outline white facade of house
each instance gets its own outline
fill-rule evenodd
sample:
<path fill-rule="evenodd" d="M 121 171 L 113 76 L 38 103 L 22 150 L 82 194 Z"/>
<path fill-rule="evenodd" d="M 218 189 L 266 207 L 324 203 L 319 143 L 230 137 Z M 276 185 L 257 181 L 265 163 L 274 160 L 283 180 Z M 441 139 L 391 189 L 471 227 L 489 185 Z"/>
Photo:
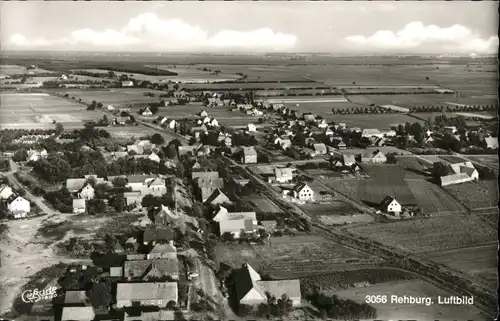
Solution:
<path fill-rule="evenodd" d="M 3 200 L 9 198 L 13 193 L 13 191 L 11 187 L 7 185 L 2 186 L 4 187 L 0 187 L 0 200 Z"/>
<path fill-rule="evenodd" d="M 95 195 L 95 191 L 93 187 L 89 184 L 85 184 L 87 185 L 83 187 L 79 194 L 79 197 L 83 199 L 88 200 L 93 199 Z"/>
<path fill-rule="evenodd" d="M 247 130 L 250 132 L 256 132 L 257 130 L 256 126 L 253 124 L 248 124 L 247 126 Z"/>
<path fill-rule="evenodd" d="M 298 199 L 303 201 L 314 200 L 314 192 L 307 184 L 303 184 L 299 189 L 294 190 L 294 197 Z"/>
<path fill-rule="evenodd" d="M 397 200 L 393 199 L 392 202 L 391 202 L 384 207 L 384 211 L 388 213 L 394 213 L 399 214 L 401 211 L 401 206 Z"/>
<path fill-rule="evenodd" d="M 8 211 L 13 214 L 15 218 L 25 217 L 30 211 L 30 202 L 22 197 L 18 196 L 8 204 Z"/>
<path fill-rule="evenodd" d="M 159 163 L 160 161 L 160 157 L 155 153 L 151 153 L 148 157 L 149 160 Z"/>

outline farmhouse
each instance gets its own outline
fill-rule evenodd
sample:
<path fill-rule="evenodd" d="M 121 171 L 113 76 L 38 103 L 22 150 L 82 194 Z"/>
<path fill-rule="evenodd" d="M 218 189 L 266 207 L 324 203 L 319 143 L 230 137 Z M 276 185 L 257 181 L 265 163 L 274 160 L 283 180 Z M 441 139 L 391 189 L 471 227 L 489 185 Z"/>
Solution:
<path fill-rule="evenodd" d="M 484 143 L 488 149 L 498 149 L 498 137 L 492 137 L 490 136 L 483 139 Z"/>
<path fill-rule="evenodd" d="M 242 147 L 242 157 L 241 162 L 244 164 L 248 164 L 257 163 L 257 153 L 254 147 Z"/>
<path fill-rule="evenodd" d="M 213 194 L 215 190 L 223 188 L 224 184 L 223 179 L 218 177 L 218 172 L 197 172 L 195 180 L 199 190 L 202 202 L 204 202 Z M 217 173 L 215 177 L 213 173 Z M 193 175 L 196 173 L 192 173 L 192 177 Z"/>
<path fill-rule="evenodd" d="M 245 263 L 241 268 L 235 271 L 234 278 L 237 299 L 240 304 L 256 306 L 263 303 L 267 303 L 267 293 L 279 299 L 285 293 L 292 301 L 293 306 L 296 307 L 301 305 L 301 300 L 300 281 L 297 279 L 293 280 L 263 281 L 258 273 L 249 265 Z"/>
<path fill-rule="evenodd" d="M 394 214 L 395 216 L 399 216 L 401 212 L 401 206 L 399 202 L 393 197 L 389 196 L 386 196 L 382 201 L 380 205 L 380 209 L 385 212 L 388 213 Z"/>
<path fill-rule="evenodd" d="M 48 154 L 46 149 L 36 150 L 30 149 L 28 152 L 28 156 L 27 161 L 30 161 L 35 162 L 42 158 L 45 158 L 47 155 Z"/>
<path fill-rule="evenodd" d="M 464 162 L 460 163 L 451 164 L 448 166 L 450 174 L 445 176 L 441 176 L 440 181 L 441 179 L 441 186 L 445 186 L 463 183 L 465 182 L 474 181 L 479 179 L 479 174 L 471 162 Z"/>
<path fill-rule="evenodd" d="M 362 153 L 361 160 L 362 162 L 379 163 L 385 163 L 387 160 L 386 156 L 381 152 L 378 150 L 374 151 L 368 151 L 363 154 Z"/>
<path fill-rule="evenodd" d="M 256 132 L 257 130 L 256 126 L 255 125 L 250 123 L 251 124 L 247 124 L 247 128 L 246 128 L 248 132 Z"/>
<path fill-rule="evenodd" d="M 84 199 L 84 200 L 88 200 L 93 199 L 95 195 L 95 191 L 91 184 L 88 184 L 88 183 L 79 191 L 78 196 L 78 197 Z"/>
<path fill-rule="evenodd" d="M 130 190 L 134 192 L 137 191 L 142 191 L 144 183 L 149 179 L 152 179 L 156 177 L 155 175 L 131 175 L 126 177 L 126 187 L 132 189 Z"/>
<path fill-rule="evenodd" d="M 275 175 L 275 180 L 279 183 L 284 183 L 289 182 L 293 180 L 293 173 L 291 168 L 276 168 L 274 169 Z"/>
<path fill-rule="evenodd" d="M 144 230 L 143 235 L 143 244 L 146 245 L 151 244 L 153 245 L 157 243 L 155 242 L 169 242 L 173 240 L 175 236 L 173 230 L 168 227 L 159 228 L 155 227 L 149 227 Z"/>
<path fill-rule="evenodd" d="M 205 202 L 205 203 L 213 205 L 228 204 L 232 204 L 231 200 L 219 189 L 216 189 Z"/>
<path fill-rule="evenodd" d="M 86 209 L 86 204 L 85 199 L 77 198 L 79 199 L 73 199 L 72 206 L 73 204 L 73 213 L 76 214 L 85 213 Z"/>
<path fill-rule="evenodd" d="M 17 196 L 14 194 L 7 199 L 7 208 L 9 212 L 13 215 L 13 217 L 17 219 L 26 217 L 27 215 L 30 211 L 30 202 L 22 197 L 21 196 Z"/>
<path fill-rule="evenodd" d="M 304 201 L 310 200 L 314 200 L 314 191 L 305 183 L 298 183 L 293 189 L 293 196 L 297 199 Z"/>
<path fill-rule="evenodd" d="M 255 212 L 228 212 L 226 208 L 219 205 L 215 215 L 212 220 L 215 222 L 218 222 L 220 235 L 222 235 L 225 233 L 229 233 L 233 235 L 233 237 L 238 238 L 241 236 L 241 232 L 247 233 L 251 233 L 255 232 L 257 223 L 256 214 Z"/>
<path fill-rule="evenodd" d="M 153 114 L 149 107 L 147 107 L 142 111 L 141 115 L 144 116 L 152 116 Z"/>
<path fill-rule="evenodd" d="M 172 301 L 175 304 L 177 304 L 178 298 L 178 291 L 177 282 L 172 282 L 158 283 L 118 283 L 116 293 L 116 304 L 117 308 L 130 307 L 134 306 L 137 304 L 141 306 L 156 306 L 164 308 Z"/>
<path fill-rule="evenodd" d="M 133 87 L 134 85 L 133 81 L 127 80 L 129 81 L 122 81 L 121 83 L 122 87 Z"/>
<path fill-rule="evenodd" d="M 147 150 L 151 150 L 155 149 L 156 145 L 152 143 L 148 140 L 139 140 L 134 143 L 135 144 L 129 145 L 127 145 L 127 151 L 129 152 L 133 152 L 137 154 L 142 155 Z"/>
<path fill-rule="evenodd" d="M 152 152 L 148 157 L 148 159 L 154 162 L 158 163 L 162 160 L 160 158 L 156 153 Z"/>
<path fill-rule="evenodd" d="M 356 164 L 355 157 L 354 155 L 350 154 L 343 154 L 342 157 L 343 165 L 346 166 L 352 166 L 352 165 Z"/>
<path fill-rule="evenodd" d="M 316 155 L 323 155 L 327 154 L 327 148 L 325 144 L 321 143 L 315 143 L 317 144 L 313 144 L 313 148 L 315 152 Z"/>

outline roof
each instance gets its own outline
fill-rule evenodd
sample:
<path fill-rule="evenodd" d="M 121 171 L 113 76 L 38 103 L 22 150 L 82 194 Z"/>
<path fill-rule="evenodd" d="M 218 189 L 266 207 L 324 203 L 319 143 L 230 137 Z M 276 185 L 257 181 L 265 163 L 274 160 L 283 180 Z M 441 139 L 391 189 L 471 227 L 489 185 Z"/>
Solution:
<path fill-rule="evenodd" d="M 463 173 L 457 173 L 459 174 L 454 174 L 443 176 L 440 177 L 441 181 L 441 185 L 448 185 L 456 183 L 467 182 L 465 181 L 470 181 L 470 178 L 467 174 Z"/>
<path fill-rule="evenodd" d="M 215 179 L 219 178 L 219 173 L 216 171 L 207 171 L 201 172 L 192 172 L 191 176 L 193 180 L 194 179 L 201 178 L 208 179 L 210 178 Z"/>
<path fill-rule="evenodd" d="M 61 321 L 80 321 L 78 320 L 87 321 L 92 320 L 95 318 L 95 314 L 93 308 L 90 306 L 86 306 L 84 307 L 63 307 Z"/>
<path fill-rule="evenodd" d="M 498 148 L 498 137 L 488 137 L 484 138 L 485 144 L 486 142 L 487 147 L 492 148 Z"/>
<path fill-rule="evenodd" d="M 66 291 L 65 294 L 64 303 L 65 305 L 76 304 L 80 304 L 84 303 L 88 300 L 87 299 L 85 291 Z"/>
<path fill-rule="evenodd" d="M 342 156 L 344 164 L 349 163 L 355 163 L 355 156 L 352 154 L 343 154 Z"/>
<path fill-rule="evenodd" d="M 210 196 L 206 201 L 206 203 L 215 204 L 213 205 L 220 204 L 232 204 L 231 200 L 218 188 L 213 191 L 213 192 Z"/>
<path fill-rule="evenodd" d="M 250 232 L 254 231 L 254 228 L 252 219 L 248 219 L 244 218 L 245 219 L 235 219 L 223 220 L 219 221 L 219 225 L 220 233 L 222 234 L 226 232 L 241 232 L 239 231 L 243 230 L 246 232 Z"/>
<path fill-rule="evenodd" d="M 362 135 L 378 135 L 382 134 L 380 130 L 378 129 L 365 129 L 362 131 Z"/>
<path fill-rule="evenodd" d="M 471 162 L 467 161 L 468 162 L 465 162 L 450 164 L 449 167 L 455 174 L 464 173 L 468 174 L 470 176 L 475 168 Z"/>
<path fill-rule="evenodd" d="M 158 243 L 151 249 L 150 253 L 177 253 L 177 251 L 176 247 L 169 243 L 165 244 Z"/>
<path fill-rule="evenodd" d="M 292 299 L 301 297 L 300 286 L 300 281 L 297 279 L 293 279 L 291 280 L 284 280 L 262 281 L 256 281 L 256 283 L 264 293 L 269 292 L 270 295 L 275 297 L 278 299 L 284 294 L 285 294 Z"/>
<path fill-rule="evenodd" d="M 245 155 L 249 156 L 254 155 L 255 155 L 256 157 L 257 153 L 254 147 L 250 146 L 251 147 L 245 147 L 247 146 L 243 147 L 242 146 L 242 150 Z"/>
<path fill-rule="evenodd" d="M 86 206 L 85 199 L 73 199 L 73 208 L 85 208 Z"/>
<path fill-rule="evenodd" d="M 70 192 L 79 190 L 85 185 L 86 179 L 84 178 L 78 178 L 76 179 L 67 179 L 66 182 L 66 187 Z"/>
<path fill-rule="evenodd" d="M 316 143 L 318 144 L 313 144 L 313 148 L 317 151 L 319 150 L 326 151 L 326 149 L 327 149 L 325 144 L 323 143 Z"/>
<path fill-rule="evenodd" d="M 174 233 L 171 228 L 165 227 L 163 228 L 148 228 L 144 231 L 143 236 L 143 242 L 147 242 L 148 243 L 154 241 L 169 241 L 174 239 Z"/>
<path fill-rule="evenodd" d="M 132 175 L 126 177 L 128 183 L 144 183 L 146 180 L 147 179 L 156 177 L 156 175 Z"/>
<path fill-rule="evenodd" d="M 386 196 L 382 201 L 380 205 L 383 207 L 386 207 L 390 205 L 393 201 L 394 201 L 398 202 L 397 201 L 394 197 L 390 196 Z M 399 205 L 399 202 L 398 203 Z"/>
<path fill-rule="evenodd" d="M 276 178 L 285 178 L 287 177 L 291 179 L 292 177 L 293 179 L 293 173 L 291 168 L 275 168 L 275 174 Z"/>
<path fill-rule="evenodd" d="M 151 260 L 142 260 L 124 261 L 124 277 L 142 278 L 148 270 L 148 268 L 153 267 L 153 266 L 163 273 L 163 275 L 166 276 L 179 273 L 179 267 L 177 259 L 155 259 Z"/>
<path fill-rule="evenodd" d="M 309 186 L 305 183 L 300 183 L 296 185 L 293 188 L 294 191 L 299 192 L 306 187 L 307 187 Z"/>
<path fill-rule="evenodd" d="M 141 311 L 141 313 L 138 317 L 138 315 L 125 313 L 123 321 L 135 321 L 139 320 L 144 321 L 149 321 L 170 320 L 174 320 L 175 318 L 175 311 L 167 310 L 160 310 L 156 311 Z"/>
<path fill-rule="evenodd" d="M 117 301 L 122 300 L 132 301 L 149 300 L 154 300 L 159 299 L 169 301 L 173 301 L 177 302 L 178 297 L 177 294 L 178 293 L 177 282 L 165 282 L 160 283 L 117 283 L 116 299 Z"/>

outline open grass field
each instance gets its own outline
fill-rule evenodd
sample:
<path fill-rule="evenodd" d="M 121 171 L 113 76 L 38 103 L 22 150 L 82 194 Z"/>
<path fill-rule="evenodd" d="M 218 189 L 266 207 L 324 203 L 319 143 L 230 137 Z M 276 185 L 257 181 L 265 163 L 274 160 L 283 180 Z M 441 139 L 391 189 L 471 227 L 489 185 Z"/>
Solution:
<path fill-rule="evenodd" d="M 498 202 L 498 182 L 494 180 L 480 180 L 478 181 L 446 186 L 444 189 L 453 196 L 461 201 L 468 208 L 472 210 L 478 210 L 487 208 L 496 207 Z"/>
<path fill-rule="evenodd" d="M 82 127 L 85 121 L 98 119 L 102 117 L 102 113 L 98 111 L 86 111 L 82 105 L 72 102 L 68 100 L 46 94 L 9 94 L 5 93 L 0 95 L 0 128 L 44 128 L 46 129 L 54 127 L 53 121 L 62 123 L 65 128 L 69 129 Z M 36 113 L 31 110 L 30 105 L 32 105 Z"/>
<path fill-rule="evenodd" d="M 494 244 L 482 245 L 460 249 L 455 249 L 446 251 L 442 251 L 423 253 L 419 255 L 425 258 L 441 264 L 447 265 L 453 269 L 472 275 L 480 279 L 484 280 L 484 284 L 493 290 L 497 289 L 497 283 L 498 279 L 497 274 L 498 261 L 497 256 L 498 245 L 493 243 Z"/>
<path fill-rule="evenodd" d="M 384 104 L 392 104 L 406 108 L 420 106 L 447 106 L 447 103 L 453 103 L 467 105 L 493 105 L 498 103 L 497 99 L 485 98 L 455 98 L 454 95 L 446 94 L 407 94 L 403 95 L 351 95 L 347 97 L 353 102 L 364 104 L 371 104 L 371 103 L 383 105 Z"/>
<path fill-rule="evenodd" d="M 403 167 L 404 171 L 404 179 L 424 179 L 432 177 L 429 172 L 432 166 L 427 162 L 417 157 L 411 156 L 396 156 L 397 163 Z"/>
<path fill-rule="evenodd" d="M 395 281 L 382 283 L 363 288 L 351 288 L 334 293 L 341 298 L 354 300 L 359 303 L 365 303 L 365 299 L 366 295 L 387 295 L 389 300 L 391 295 L 421 297 L 431 297 L 434 303 L 430 306 L 414 304 L 371 304 L 377 311 L 377 320 L 423 320 L 427 321 L 436 320 L 444 321 L 465 320 L 484 321 L 491 320 L 491 318 L 483 315 L 481 311 L 473 306 L 463 305 L 443 305 L 437 304 L 438 300 L 438 296 L 447 297 L 453 294 L 440 289 L 433 285 L 422 280 L 406 280 L 402 281 Z"/>
<path fill-rule="evenodd" d="M 260 195 L 253 195 L 251 196 L 243 197 L 243 199 L 247 205 L 251 207 L 256 213 L 282 213 L 281 209 L 269 199 L 267 197 Z"/>
<path fill-rule="evenodd" d="M 334 200 L 330 202 L 320 203 L 307 203 L 300 206 L 312 216 L 342 216 L 354 214 L 359 213 L 359 211 L 351 205 L 345 202 L 338 200 Z"/>
<path fill-rule="evenodd" d="M 499 169 L 499 159 L 497 155 L 483 155 L 479 156 L 466 156 L 466 158 L 483 165 L 492 168 Z"/>
<path fill-rule="evenodd" d="M 222 72 L 216 75 L 212 72 L 208 71 L 199 70 L 197 66 L 185 65 L 175 65 L 175 67 L 172 65 L 155 65 L 154 67 L 161 69 L 168 70 L 176 72 L 179 75 L 165 78 L 172 81 L 178 81 L 184 83 L 201 83 L 221 81 L 230 81 L 238 79 L 242 77 L 239 75 L 226 73 Z M 209 67 L 213 70 L 217 70 L 217 68 L 213 68 Z"/>
<path fill-rule="evenodd" d="M 11 75 L 27 74 L 28 72 L 39 73 L 50 73 L 50 71 L 44 69 L 38 68 L 28 70 L 26 67 L 18 65 L 6 65 L 2 64 L 1 66 L 0 64 L 0 75 L 10 76 Z"/>
<path fill-rule="evenodd" d="M 197 89 L 218 90 L 224 89 L 237 90 L 266 90 L 279 89 L 284 90 L 289 89 L 295 91 L 294 89 L 329 89 L 330 87 L 316 83 L 311 82 L 307 82 L 279 83 L 277 82 L 259 83 L 251 82 L 246 84 L 244 80 L 240 82 L 228 83 L 208 83 L 210 84 L 203 83 L 183 84 L 181 88 L 190 89 Z"/>
<path fill-rule="evenodd" d="M 344 270 L 347 262 L 352 266 L 358 264 L 374 264 L 380 260 L 362 253 L 352 250 L 340 245 L 332 243 L 320 237 L 314 236 L 299 236 L 291 237 L 285 236 L 285 237 L 270 238 L 270 244 L 262 245 L 236 244 L 220 244 L 216 246 L 214 252 L 216 264 L 224 263 L 234 267 L 238 267 L 247 262 L 256 269 L 280 277 L 296 277 L 305 275 L 326 273 L 338 270 Z"/>
<path fill-rule="evenodd" d="M 83 103 L 89 104 L 94 100 L 102 103 L 106 106 L 111 105 L 115 107 L 125 107 L 131 105 L 142 104 L 146 104 L 155 102 L 159 102 L 165 98 L 158 98 L 159 94 L 164 94 L 164 92 L 145 89 L 135 89 L 119 88 L 121 89 L 97 90 L 61 90 L 57 92 L 62 95 L 67 94 L 71 97 L 75 97 L 77 100 L 81 98 Z M 156 94 L 156 97 L 149 97 L 144 95 L 145 92 Z"/>
<path fill-rule="evenodd" d="M 236 73 L 242 73 L 246 75 L 245 81 L 296 81 L 305 80 L 302 76 L 306 75 L 307 71 L 303 69 L 297 69 L 296 66 L 289 66 L 277 64 L 270 65 L 260 64 L 230 64 L 232 65 L 224 64 L 215 64 L 205 65 L 199 64 L 201 65 L 195 65 L 196 68 L 208 68 L 214 70 L 220 70 L 222 74 L 229 74 L 236 75 Z"/>
<path fill-rule="evenodd" d="M 348 228 L 351 232 L 367 237 L 385 244 L 415 253 L 420 253 L 434 251 L 441 251 L 468 247 L 496 242 L 497 238 L 497 233 L 496 229 L 476 216 L 466 215 L 453 215 L 451 216 L 446 216 L 416 219 L 382 224 L 375 224 L 367 226 Z"/>
<path fill-rule="evenodd" d="M 439 215 L 449 215 L 462 214 L 467 212 L 467 209 L 454 198 L 443 190 L 441 187 L 427 181 L 419 179 L 407 180 L 407 184 L 415 198 L 417 203 L 422 209 L 425 214 L 431 214 L 432 216 Z"/>
<path fill-rule="evenodd" d="M 127 140 L 132 140 L 151 135 L 157 132 L 153 129 L 148 127 L 140 126 L 110 126 L 103 129 L 110 133 L 113 138 Z"/>

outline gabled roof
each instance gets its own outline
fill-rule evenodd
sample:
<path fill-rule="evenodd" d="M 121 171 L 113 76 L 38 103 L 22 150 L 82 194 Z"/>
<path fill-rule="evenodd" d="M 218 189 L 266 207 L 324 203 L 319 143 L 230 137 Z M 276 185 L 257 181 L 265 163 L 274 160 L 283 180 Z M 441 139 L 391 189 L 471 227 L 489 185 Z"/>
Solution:
<path fill-rule="evenodd" d="M 143 237 L 143 242 L 147 242 L 148 243 L 154 241 L 169 241 L 174 239 L 174 232 L 169 227 L 159 228 L 151 227 L 144 230 Z"/>
<path fill-rule="evenodd" d="M 342 154 L 342 156 L 344 164 L 355 163 L 355 156 L 352 154 Z"/>
<path fill-rule="evenodd" d="M 95 317 L 95 313 L 92 307 L 90 306 L 85 306 L 83 307 L 63 307 L 61 321 L 81 321 L 79 320 L 86 321 L 93 320 Z"/>
<path fill-rule="evenodd" d="M 294 191 L 298 193 L 299 192 L 306 187 L 311 188 L 305 183 L 300 183 L 296 185 L 295 185 L 293 189 Z"/>
<path fill-rule="evenodd" d="M 257 155 L 257 153 L 254 147 L 252 146 L 249 147 L 245 146 L 241 148 L 243 149 L 242 150 L 244 154 L 244 155 L 248 156 L 252 156 Z"/>
<path fill-rule="evenodd" d="M 161 283 L 118 283 L 117 288 L 116 297 L 117 301 L 124 300 L 130 301 L 153 300 L 159 300 L 172 301 L 177 302 L 178 297 L 177 294 L 178 293 L 177 282 L 163 282 Z"/>
<path fill-rule="evenodd" d="M 275 175 L 277 179 L 282 178 L 293 178 L 293 173 L 291 168 L 275 168 Z"/>
<path fill-rule="evenodd" d="M 128 183 L 143 183 L 148 179 L 154 178 L 157 176 L 155 175 L 131 175 L 126 177 Z"/>
<path fill-rule="evenodd" d="M 162 272 L 164 277 L 165 276 L 171 275 L 179 273 L 179 264 L 177 259 L 168 258 L 170 259 L 134 260 L 124 262 L 124 277 L 143 278 L 147 272 L 151 265 L 155 265 L 155 268 Z"/>
<path fill-rule="evenodd" d="M 390 205 L 393 201 L 395 201 L 399 204 L 395 198 L 391 196 L 386 196 L 382 201 L 380 205 L 385 208 L 386 207 Z"/>
<path fill-rule="evenodd" d="M 150 254 L 153 253 L 163 253 L 161 254 L 170 253 L 177 253 L 177 250 L 175 246 L 172 245 L 174 244 L 166 243 L 167 244 L 156 243 L 154 247 L 151 249 Z"/>
<path fill-rule="evenodd" d="M 79 178 L 75 179 L 67 179 L 66 182 L 66 187 L 70 192 L 74 192 L 80 190 L 85 185 L 86 179 L 84 178 Z"/>
<path fill-rule="evenodd" d="M 208 203 L 215 205 L 216 204 L 232 204 L 231 200 L 218 188 L 214 190 L 214 191 L 210 196 L 205 202 Z"/>
<path fill-rule="evenodd" d="M 226 232 L 241 232 L 239 231 L 243 230 L 246 232 L 251 232 L 255 230 L 252 219 L 248 219 L 244 218 L 242 219 L 237 219 L 223 220 L 219 221 L 219 225 L 220 233 L 222 234 Z"/>

